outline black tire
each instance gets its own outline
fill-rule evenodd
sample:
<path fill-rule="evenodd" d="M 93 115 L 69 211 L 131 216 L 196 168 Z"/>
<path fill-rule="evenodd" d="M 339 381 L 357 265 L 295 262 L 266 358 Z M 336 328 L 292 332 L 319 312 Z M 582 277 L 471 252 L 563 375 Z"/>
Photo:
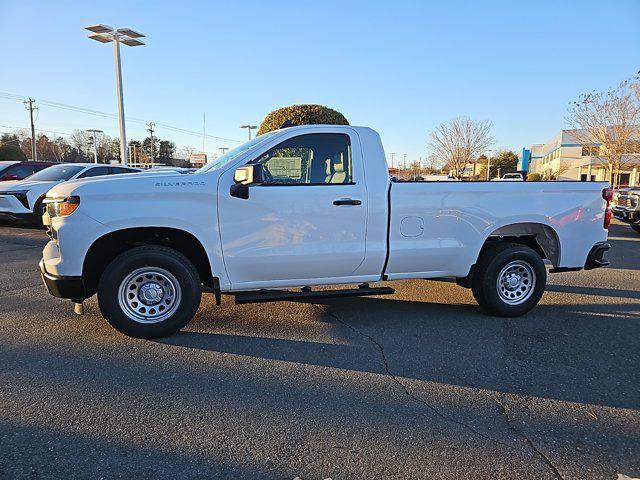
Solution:
<path fill-rule="evenodd" d="M 176 250 L 161 246 L 140 246 L 122 253 L 109 264 L 99 280 L 97 292 L 99 306 L 102 314 L 111 325 L 123 334 L 137 338 L 158 338 L 172 335 L 187 325 L 198 309 L 201 298 L 201 283 L 197 270 L 185 256 Z M 151 290 L 154 297 L 161 296 L 156 304 L 143 303 L 144 289 Z M 143 318 L 143 313 L 151 315 L 159 315 L 155 318 Z M 151 321 L 156 323 L 144 323 Z"/>
<path fill-rule="evenodd" d="M 42 220 L 42 216 L 44 215 L 45 207 L 43 202 L 44 196 L 37 200 L 34 206 L 33 213 L 31 214 L 29 219 L 30 223 L 41 228 L 44 227 Z"/>
<path fill-rule="evenodd" d="M 630 227 L 638 233 L 640 233 L 640 224 L 635 224 Z"/>
<path fill-rule="evenodd" d="M 472 290 L 474 297 L 483 311 L 492 315 L 504 317 L 516 317 L 524 314 L 531 310 L 539 301 L 545 291 L 547 272 L 543 261 L 538 253 L 529 247 L 518 244 L 504 242 L 486 249 L 482 254 L 475 268 L 472 283 Z M 517 285 L 510 285 L 509 280 L 512 275 Z M 505 280 L 498 285 L 498 276 Z"/>

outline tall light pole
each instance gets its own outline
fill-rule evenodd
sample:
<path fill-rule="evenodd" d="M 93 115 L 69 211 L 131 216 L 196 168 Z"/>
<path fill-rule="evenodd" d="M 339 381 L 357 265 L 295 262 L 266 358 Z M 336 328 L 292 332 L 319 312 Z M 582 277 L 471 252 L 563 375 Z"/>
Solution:
<path fill-rule="evenodd" d="M 93 147 L 94 153 L 94 163 L 98 163 L 96 133 L 103 133 L 103 131 L 101 130 L 91 129 L 87 129 L 86 131 L 92 134 Z"/>
<path fill-rule="evenodd" d="M 101 24 L 86 27 L 84 28 L 92 33 L 88 37 L 93 40 L 103 43 L 114 42 L 114 55 L 116 79 L 116 86 L 118 101 L 119 127 L 120 133 L 120 147 L 121 163 L 126 165 L 128 162 L 125 123 L 122 80 L 120 53 L 120 43 L 129 46 L 139 46 L 146 45 L 142 41 L 137 39 L 144 37 L 145 35 L 128 28 L 113 29 L 112 27 Z"/>
<path fill-rule="evenodd" d="M 487 158 L 487 165 L 486 180 L 488 181 L 490 180 L 490 176 L 491 158 L 491 152 L 493 152 L 493 150 L 492 149 L 488 149 L 486 154 Z"/>
<path fill-rule="evenodd" d="M 247 124 L 245 125 L 241 125 L 240 128 L 246 128 L 248 131 L 249 142 L 251 139 L 251 130 L 257 129 L 258 127 L 254 125 Z"/>

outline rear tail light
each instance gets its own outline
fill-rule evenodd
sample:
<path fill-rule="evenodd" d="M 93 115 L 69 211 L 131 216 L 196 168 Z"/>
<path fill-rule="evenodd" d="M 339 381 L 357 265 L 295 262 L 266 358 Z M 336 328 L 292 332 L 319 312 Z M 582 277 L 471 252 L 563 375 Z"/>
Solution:
<path fill-rule="evenodd" d="M 606 206 L 604 218 L 604 228 L 608 230 L 612 217 L 612 213 L 610 208 L 610 204 L 613 197 L 613 189 L 609 188 L 604 188 L 602 191 L 602 197 L 606 202 Z"/>

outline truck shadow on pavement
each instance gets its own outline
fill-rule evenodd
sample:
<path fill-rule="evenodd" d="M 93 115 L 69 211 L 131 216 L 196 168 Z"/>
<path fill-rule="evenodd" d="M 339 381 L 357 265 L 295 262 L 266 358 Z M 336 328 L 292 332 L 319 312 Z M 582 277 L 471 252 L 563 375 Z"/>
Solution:
<path fill-rule="evenodd" d="M 640 329 L 640 306 L 636 304 L 576 305 L 539 305 L 532 313 L 517 319 L 503 319 L 485 316 L 475 306 L 434 304 L 427 302 L 367 298 L 322 301 L 322 320 L 330 323 L 348 344 L 323 343 L 268 337 L 268 330 L 261 336 L 199 332 L 183 332 L 160 342 L 176 346 L 310 365 L 385 374 L 385 366 L 394 375 L 413 380 L 443 383 L 507 393 L 622 408 L 640 409 L 640 371 L 630 366 L 640 364 L 640 351 L 637 333 Z M 378 355 L 378 361 L 371 361 L 372 355 Z M 365 362 L 364 350 L 370 351 Z"/>
<path fill-rule="evenodd" d="M 12 439 L 11 443 L 5 446 L 0 463 L 0 478 L 116 478 L 139 479 L 176 478 L 204 478 L 233 479 L 292 478 L 276 468 L 261 468 L 256 465 L 240 464 L 220 455 L 216 459 L 211 451 L 199 454 L 172 451 L 169 447 L 163 448 L 153 444 L 144 446 L 133 442 L 128 438 L 106 439 L 86 432 L 70 432 L 63 429 L 40 426 L 27 425 L 9 420 L 0 420 L 0 429 L 6 437 Z M 29 452 L 29 461 L 25 462 L 24 452 Z"/>
<path fill-rule="evenodd" d="M 640 290 L 625 290 L 609 288 L 583 286 L 559 285 L 548 284 L 546 287 L 546 291 L 560 292 L 563 293 L 578 294 L 594 296 L 615 297 L 640 300 Z"/>

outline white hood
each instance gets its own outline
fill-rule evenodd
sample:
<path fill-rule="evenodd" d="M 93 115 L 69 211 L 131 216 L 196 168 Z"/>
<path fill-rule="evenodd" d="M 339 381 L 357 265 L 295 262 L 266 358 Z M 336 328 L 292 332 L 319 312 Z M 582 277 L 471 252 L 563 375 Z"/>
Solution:
<path fill-rule="evenodd" d="M 27 179 L 22 180 L 14 180 L 10 181 L 0 182 L 0 191 L 10 191 L 29 190 L 35 188 L 39 190 L 45 188 L 45 191 L 59 183 L 58 181 L 30 181 Z"/>

